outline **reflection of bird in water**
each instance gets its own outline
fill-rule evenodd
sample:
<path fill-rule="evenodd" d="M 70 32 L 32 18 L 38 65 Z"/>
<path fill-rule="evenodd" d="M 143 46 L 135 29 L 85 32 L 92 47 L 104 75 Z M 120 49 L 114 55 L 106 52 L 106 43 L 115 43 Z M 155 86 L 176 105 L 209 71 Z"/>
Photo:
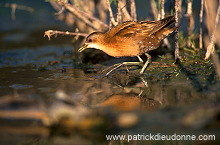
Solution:
<path fill-rule="evenodd" d="M 146 68 L 151 60 L 151 56 L 147 52 L 158 48 L 161 41 L 174 31 L 176 27 L 169 28 L 169 26 L 175 22 L 174 18 L 173 16 L 169 16 L 165 18 L 157 21 L 131 21 L 125 22 L 113 28 L 106 32 L 94 32 L 89 35 L 86 40 L 85 45 L 78 50 L 78 52 L 81 52 L 87 48 L 93 48 L 98 49 L 103 51 L 109 55 L 115 57 L 124 57 L 128 56 L 132 57 L 137 56 L 140 62 L 125 62 L 114 65 L 108 68 L 112 68 L 106 75 L 110 74 L 110 73 L 123 65 L 138 65 L 143 66 L 139 74 L 143 74 Z M 140 57 L 140 55 L 144 54 L 149 58 L 147 60 L 144 65 L 143 60 Z"/>
<path fill-rule="evenodd" d="M 112 107 L 117 110 L 132 111 L 130 110 L 141 109 L 148 110 L 148 111 L 152 110 L 156 110 L 160 105 L 160 103 L 154 100 L 150 99 L 143 98 L 138 96 L 130 95 L 132 94 L 129 94 L 125 95 L 115 95 L 111 96 L 107 99 L 101 103 L 96 105 L 98 107 Z"/>

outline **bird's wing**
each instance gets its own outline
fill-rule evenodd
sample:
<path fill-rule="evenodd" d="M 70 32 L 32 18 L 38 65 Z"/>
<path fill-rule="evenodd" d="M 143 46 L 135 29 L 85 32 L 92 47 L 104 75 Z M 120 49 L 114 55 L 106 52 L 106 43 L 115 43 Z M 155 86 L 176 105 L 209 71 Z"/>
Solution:
<path fill-rule="evenodd" d="M 134 27 L 136 23 L 137 22 L 131 21 L 125 21 L 127 22 L 123 22 L 123 23 L 116 26 L 111 29 L 110 28 L 109 35 L 112 37 L 119 36 L 123 36 L 124 34 L 128 34 L 133 32 L 132 29 Z"/>
<path fill-rule="evenodd" d="M 167 27 L 175 22 L 174 16 L 169 16 L 165 18 L 158 21 L 142 21 L 138 23 L 142 26 L 142 33 L 144 33 L 148 35 L 149 36 L 159 31 L 163 28 Z"/>
<path fill-rule="evenodd" d="M 134 36 L 140 39 L 143 38 L 143 39 L 147 37 L 145 36 L 149 36 L 153 34 L 161 29 L 170 25 L 174 22 L 174 17 L 172 16 L 170 16 L 158 21 L 142 21 L 138 22 L 130 21 L 122 23 L 122 24 L 115 27 L 110 30 L 110 33 L 112 37 L 134 37 Z"/>

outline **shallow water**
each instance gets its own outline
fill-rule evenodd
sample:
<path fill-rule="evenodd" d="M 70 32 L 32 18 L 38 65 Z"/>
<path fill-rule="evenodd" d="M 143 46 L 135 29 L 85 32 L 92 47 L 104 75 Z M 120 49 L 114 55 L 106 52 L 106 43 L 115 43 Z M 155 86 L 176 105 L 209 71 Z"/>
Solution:
<path fill-rule="evenodd" d="M 78 48 L 71 45 L 71 37 L 62 37 L 54 38 L 50 41 L 42 36 L 44 31 L 53 28 L 65 30 L 68 27 L 61 23 L 56 21 L 49 15 L 44 15 L 41 19 L 42 13 L 36 7 L 35 19 L 30 19 L 33 15 L 22 12 L 17 14 L 16 21 L 11 20 L 10 11 L 5 8 L 0 11 L 6 15 L 0 15 L 4 21 L 1 21 L 0 50 L 0 144 L 43 144 L 47 145 L 52 144 L 113 144 L 155 144 L 156 141 L 133 141 L 128 143 L 127 141 L 106 141 L 105 134 L 128 134 L 133 135 L 154 133 L 171 134 L 175 133 L 184 134 L 215 134 L 216 138 L 220 135 L 219 128 L 219 112 L 220 101 L 219 80 L 216 76 L 211 61 L 206 62 L 200 57 L 183 58 L 181 63 L 174 65 L 168 55 L 164 58 L 159 58 L 153 54 L 153 62 L 146 72 L 143 76 L 139 76 L 139 68 L 133 66 L 128 73 L 125 68 L 119 70 L 106 77 L 103 69 L 117 62 L 128 61 L 135 61 L 137 58 L 131 58 L 114 59 L 109 57 L 98 51 L 90 50 L 86 51 L 82 54 L 75 53 Z M 220 143 L 210 141 L 192 141 L 187 143 L 202 144 Z M 168 141 L 167 143 L 177 144 L 185 143 L 181 141 Z M 45 11 L 48 13 L 52 13 L 51 9 L 46 6 Z M 161 141 L 156 143 L 161 144 L 165 143 Z M 21 14 L 27 17 L 20 17 Z"/>
<path fill-rule="evenodd" d="M 33 56 L 33 60 L 27 59 L 27 63 L 14 66 L 14 60 L 11 65 L 7 62 L 7 66 L 0 68 L 0 91 L 1 95 L 0 102 L 1 130 L 3 130 L 0 140 L 3 143 L 17 144 L 17 142 L 24 143 L 33 144 L 37 143 L 42 144 L 73 144 L 70 142 L 81 143 L 78 139 L 83 140 L 83 144 L 91 144 L 91 141 L 102 144 L 106 143 L 104 134 L 141 134 L 154 133 L 171 134 L 178 131 L 181 134 L 212 134 L 219 135 L 218 127 L 216 128 L 219 119 L 215 120 L 219 110 L 219 86 L 200 82 L 187 78 L 184 73 L 180 73 L 175 79 L 162 79 L 158 76 L 147 74 L 141 77 L 138 74 L 137 70 L 130 71 L 116 72 L 107 77 L 101 72 L 91 71 L 92 67 L 80 69 L 79 64 L 71 62 L 71 58 L 65 57 L 65 62 L 63 64 L 61 51 L 54 51 L 48 55 L 43 55 L 39 53 L 40 62 Z M 75 104 L 79 104 L 82 108 L 77 111 L 77 114 L 71 114 L 73 118 L 78 118 L 78 122 L 84 122 L 84 117 L 77 117 L 78 115 L 83 116 L 85 110 L 93 119 L 89 121 L 91 126 L 86 128 L 84 123 L 80 125 L 76 129 L 66 122 L 62 123 L 62 115 L 70 111 L 76 111 Z M 126 120 L 132 120 L 133 117 L 138 119 L 130 123 L 120 123 L 116 125 L 112 122 L 105 122 L 101 125 L 104 122 L 97 123 L 102 126 L 94 132 L 90 129 L 97 117 L 96 113 L 101 111 L 98 116 L 104 119 L 116 120 L 125 114 L 122 112 L 130 112 L 132 117 L 125 115 Z M 45 116 L 53 121 L 58 119 L 60 123 L 48 123 L 47 119 L 45 120 Z M 190 119 L 195 112 L 195 117 L 197 113 L 204 113 L 202 116 L 198 116 L 194 119 Z M 51 61 L 57 61 L 52 65 L 47 62 L 43 63 L 46 58 Z M 13 140 L 8 141 L 10 135 L 16 136 Z M 110 124 L 114 125 L 108 129 L 103 127 Z M 34 116 L 28 116 L 29 112 L 24 110 L 28 110 Z M 206 113 L 203 108 L 210 109 Z M 184 76 L 186 79 L 178 79 Z M 204 129 L 208 127 L 210 130 Z M 67 111 L 64 111 L 67 106 Z M 98 68 L 94 66 L 95 70 Z M 34 114 L 41 114 L 35 116 Z M 9 136 L 5 135 L 6 132 Z M 67 126 L 66 130 L 64 126 Z"/>

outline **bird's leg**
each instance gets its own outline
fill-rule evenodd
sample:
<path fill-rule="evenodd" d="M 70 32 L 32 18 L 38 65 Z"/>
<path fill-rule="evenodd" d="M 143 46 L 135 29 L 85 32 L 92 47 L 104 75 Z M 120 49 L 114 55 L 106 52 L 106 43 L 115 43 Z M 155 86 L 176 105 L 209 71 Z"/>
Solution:
<path fill-rule="evenodd" d="M 142 67 L 143 65 L 143 61 L 140 56 L 137 56 L 138 60 L 139 58 L 140 64 Z"/>
<path fill-rule="evenodd" d="M 124 62 L 113 65 L 103 70 L 104 71 L 108 69 L 112 68 L 111 70 L 106 73 L 106 75 L 107 77 L 110 73 L 124 65 L 124 67 L 125 65 L 128 72 L 127 64 L 128 65 L 138 65 L 143 66 L 141 70 L 140 73 L 140 74 L 144 74 L 143 73 L 151 61 L 151 56 L 147 53 L 144 54 L 148 57 L 146 58 L 148 58 L 144 65 L 143 65 L 143 61 L 140 56 L 137 56 L 139 60 L 139 62 Z"/>
<path fill-rule="evenodd" d="M 103 72 L 111 68 L 117 67 L 118 68 L 122 66 L 124 64 L 120 63 L 118 63 L 113 65 L 109 67 L 108 67 L 101 71 Z"/>
<path fill-rule="evenodd" d="M 109 67 L 103 70 L 104 71 L 108 69 L 113 68 L 111 70 L 106 73 L 106 77 L 107 76 L 113 71 L 124 65 L 126 66 L 129 65 L 139 65 L 143 63 L 141 62 L 121 62 L 123 63 L 119 63 Z M 128 70 L 127 67 L 126 69 Z"/>
<path fill-rule="evenodd" d="M 145 70 L 151 61 L 151 56 L 147 53 L 144 54 L 147 56 L 147 60 L 143 66 L 140 72 L 140 74 L 143 74 Z"/>
<path fill-rule="evenodd" d="M 116 64 L 107 68 L 102 71 L 104 71 L 110 68 L 114 67 L 114 68 L 107 72 L 106 75 L 107 76 L 113 71 L 117 69 L 123 65 L 123 63 L 118 63 L 120 64 Z"/>
<path fill-rule="evenodd" d="M 142 64 L 143 62 L 143 61 L 140 56 L 137 56 L 137 57 Z"/>
<path fill-rule="evenodd" d="M 122 65 L 139 65 L 143 64 L 143 60 L 139 57 L 141 56 L 137 56 L 140 62 L 124 62 L 115 64 L 103 70 L 104 71 L 111 68 L 116 67 L 118 68 L 122 66 Z M 126 69 L 128 70 L 127 67 Z M 134 64 L 132 64 L 132 63 L 133 63 Z M 115 70 L 115 69 L 114 68 L 114 70 Z"/>

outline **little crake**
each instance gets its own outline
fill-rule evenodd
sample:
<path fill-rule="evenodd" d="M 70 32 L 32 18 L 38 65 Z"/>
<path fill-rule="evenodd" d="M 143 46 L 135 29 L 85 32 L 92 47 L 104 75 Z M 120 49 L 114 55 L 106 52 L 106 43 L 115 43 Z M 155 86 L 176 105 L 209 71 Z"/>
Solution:
<path fill-rule="evenodd" d="M 78 52 L 81 52 L 87 48 L 93 48 L 98 49 L 103 51 L 107 54 L 114 57 L 125 57 L 127 56 L 132 57 L 137 56 L 140 62 L 125 62 L 111 66 L 112 69 L 106 75 L 110 73 L 123 65 L 141 65 L 142 67 L 140 73 L 142 74 L 145 70 L 149 63 L 151 58 L 147 52 L 158 48 L 162 40 L 174 31 L 177 27 L 167 27 L 175 22 L 174 16 L 169 16 L 165 18 L 158 21 L 128 21 L 114 27 L 106 32 L 93 32 L 86 38 L 85 45 L 78 50 Z M 144 64 L 139 55 L 145 54 L 149 58 Z"/>

